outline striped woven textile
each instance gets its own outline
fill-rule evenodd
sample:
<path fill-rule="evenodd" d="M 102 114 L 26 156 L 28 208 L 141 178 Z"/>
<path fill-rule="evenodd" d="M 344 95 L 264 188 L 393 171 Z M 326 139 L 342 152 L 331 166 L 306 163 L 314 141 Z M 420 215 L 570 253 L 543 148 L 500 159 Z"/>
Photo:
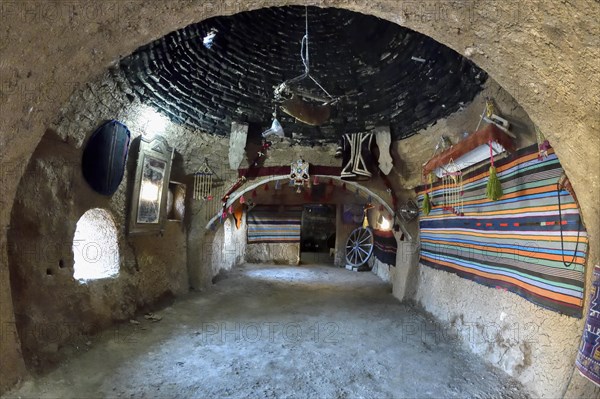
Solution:
<path fill-rule="evenodd" d="M 435 184 L 429 194 L 433 207 L 429 215 L 420 214 L 421 264 L 450 272 L 485 285 L 511 291 L 543 307 L 574 317 L 581 317 L 583 301 L 584 281 L 584 268 L 587 246 L 587 235 L 580 222 L 578 209 L 571 195 L 563 190 L 557 193 L 557 182 L 563 170 L 555 154 L 551 151 L 546 159 L 538 160 L 537 144 L 518 151 L 495 163 L 504 194 L 499 201 L 491 201 L 486 198 L 486 186 L 489 174 L 489 163 L 467 172 L 463 177 L 464 187 L 464 217 L 442 209 L 443 186 L 441 181 Z M 417 190 L 420 206 L 427 186 L 420 186 Z M 557 194 L 560 194 L 562 217 L 562 239 Z"/>
<path fill-rule="evenodd" d="M 396 263 L 397 243 L 392 231 L 385 231 L 373 229 L 374 246 L 373 250 L 373 254 L 378 260 L 394 267 Z"/>
<path fill-rule="evenodd" d="M 576 360 L 576 365 L 581 374 L 587 377 L 597 385 L 600 386 L 600 266 L 596 265 L 594 269 L 592 287 L 590 291 L 591 300 L 589 312 L 587 316 L 586 322 L 582 339 Z"/>
<path fill-rule="evenodd" d="M 254 207 L 247 215 L 247 243 L 300 243 L 302 206 L 290 206 L 284 207 L 263 205 Z"/>

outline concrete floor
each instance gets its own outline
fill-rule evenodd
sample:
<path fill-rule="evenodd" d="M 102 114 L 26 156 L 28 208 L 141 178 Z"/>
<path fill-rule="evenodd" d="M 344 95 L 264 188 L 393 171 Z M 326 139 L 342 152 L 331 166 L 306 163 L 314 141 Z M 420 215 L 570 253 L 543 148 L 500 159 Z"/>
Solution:
<path fill-rule="evenodd" d="M 248 264 L 237 268 L 206 292 L 194 293 L 157 313 L 163 320 L 154 322 L 138 317 L 139 324 L 129 323 L 114 327 L 89 342 L 60 366 L 47 374 L 26 382 L 5 397 L 82 398 L 90 397 L 165 398 L 173 397 L 220 398 L 413 398 L 432 397 L 523 398 L 528 396 L 520 384 L 461 348 L 449 333 L 422 312 L 393 298 L 390 287 L 371 273 L 357 273 L 329 266 L 280 266 Z"/>

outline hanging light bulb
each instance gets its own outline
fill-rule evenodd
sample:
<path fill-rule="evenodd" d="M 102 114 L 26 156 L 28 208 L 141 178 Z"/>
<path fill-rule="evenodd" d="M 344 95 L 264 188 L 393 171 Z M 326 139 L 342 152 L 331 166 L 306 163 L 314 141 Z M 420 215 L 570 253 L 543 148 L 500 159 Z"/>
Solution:
<path fill-rule="evenodd" d="M 262 133 L 262 137 L 265 138 L 269 136 L 274 135 L 278 136 L 279 138 L 283 138 L 284 136 L 284 132 L 282 127 L 276 116 L 276 108 L 273 113 L 273 119 L 272 124 L 270 129 L 268 129 Z"/>

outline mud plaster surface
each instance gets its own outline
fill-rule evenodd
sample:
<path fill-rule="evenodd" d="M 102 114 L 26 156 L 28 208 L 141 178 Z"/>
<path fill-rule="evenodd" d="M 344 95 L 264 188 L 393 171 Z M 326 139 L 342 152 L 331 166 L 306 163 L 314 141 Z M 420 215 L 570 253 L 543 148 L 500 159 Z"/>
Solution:
<path fill-rule="evenodd" d="M 154 323 L 138 316 L 139 324 L 125 323 L 91 339 L 81 352 L 47 375 L 26 382 L 17 390 L 8 393 L 6 397 L 49 397 L 74 398 L 97 397 L 230 397 L 237 398 L 332 397 L 343 398 L 366 397 L 380 398 L 391 397 L 528 397 L 520 384 L 463 349 L 451 335 L 422 312 L 393 298 L 388 285 L 371 273 L 357 273 L 330 266 L 283 266 L 247 264 L 232 270 L 228 276 L 206 292 L 192 294 L 159 312 L 162 320 Z"/>

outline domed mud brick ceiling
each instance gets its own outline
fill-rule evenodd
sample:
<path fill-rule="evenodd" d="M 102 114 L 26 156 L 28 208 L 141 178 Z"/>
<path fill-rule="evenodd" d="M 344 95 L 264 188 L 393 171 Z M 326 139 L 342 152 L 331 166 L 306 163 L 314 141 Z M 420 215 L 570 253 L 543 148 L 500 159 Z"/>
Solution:
<path fill-rule="evenodd" d="M 470 101 L 480 90 L 486 74 L 456 52 L 423 35 L 375 17 L 338 9 L 308 7 L 310 72 L 331 95 L 343 97 L 334 108 L 329 122 L 318 127 L 306 125 L 279 111 L 278 116 L 287 135 L 295 132 L 302 141 L 336 142 L 343 133 L 354 133 L 367 131 L 380 124 L 390 125 L 392 136 L 396 140 L 411 136 L 424 127 L 458 110 L 461 104 Z M 264 8 L 227 17 L 215 17 L 176 31 L 141 48 L 121 61 L 121 67 L 135 91 L 143 101 L 169 116 L 172 121 L 209 133 L 228 135 L 232 121 L 246 121 L 265 129 L 270 126 L 274 107 L 274 88 L 284 81 L 302 74 L 304 70 L 300 56 L 300 44 L 305 31 L 305 7 Z M 213 29 L 218 30 L 211 49 L 204 46 L 203 39 Z M 303 88 L 319 90 L 308 79 L 303 82 Z"/>

